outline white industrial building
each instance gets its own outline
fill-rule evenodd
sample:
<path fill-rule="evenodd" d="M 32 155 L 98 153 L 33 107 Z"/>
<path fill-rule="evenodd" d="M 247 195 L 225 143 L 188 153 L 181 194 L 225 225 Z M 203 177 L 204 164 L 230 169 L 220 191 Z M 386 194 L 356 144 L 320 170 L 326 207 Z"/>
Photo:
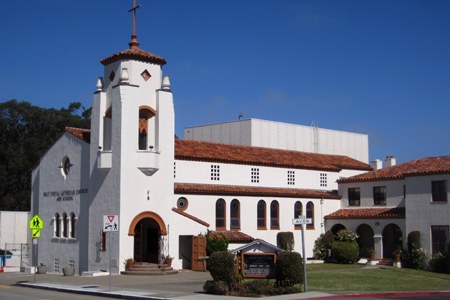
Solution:
<path fill-rule="evenodd" d="M 320 128 L 317 126 L 319 122 L 312 122 L 312 126 L 306 126 L 256 119 L 241 120 L 188 127 L 184 131 L 184 138 L 188 140 L 195 140 L 249 146 L 291 150 L 315 153 L 335 155 L 344 155 L 366 163 L 369 163 L 368 135 Z"/>

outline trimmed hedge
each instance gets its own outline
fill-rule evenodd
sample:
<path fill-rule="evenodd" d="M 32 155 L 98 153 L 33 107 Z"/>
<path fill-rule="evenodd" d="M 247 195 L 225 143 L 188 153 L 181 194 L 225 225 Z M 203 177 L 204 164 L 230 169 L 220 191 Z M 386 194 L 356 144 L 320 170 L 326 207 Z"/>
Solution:
<path fill-rule="evenodd" d="M 303 261 L 300 254 L 296 252 L 282 252 L 278 253 L 276 263 L 276 281 L 278 286 L 286 287 L 293 286 L 296 284 L 304 282 L 303 265 Z"/>
<path fill-rule="evenodd" d="M 413 249 L 417 249 L 422 247 L 421 242 L 421 235 L 419 231 L 413 231 L 408 234 L 408 252 L 410 255 Z"/>
<path fill-rule="evenodd" d="M 213 238 L 209 235 L 209 230 L 206 235 L 206 243 L 207 241 L 206 248 L 207 256 L 209 256 L 213 253 L 219 251 L 227 251 L 228 249 L 229 241 L 222 233 L 222 236 Z"/>
<path fill-rule="evenodd" d="M 336 260 L 338 263 L 345 264 L 352 264 L 356 262 L 357 262 L 359 253 L 359 247 L 356 241 L 335 241 L 332 245 L 331 249 L 332 251 L 332 255 Z"/>
<path fill-rule="evenodd" d="M 279 232 L 277 235 L 277 246 L 282 249 L 288 251 L 293 251 L 294 249 L 295 242 L 294 240 L 294 236 L 292 232 Z"/>
<path fill-rule="evenodd" d="M 213 278 L 215 282 L 222 281 L 226 283 L 231 290 L 236 284 L 238 278 L 236 272 L 235 259 L 234 255 L 227 251 L 218 251 L 211 254 L 208 261 L 209 269 L 210 273 Z"/>

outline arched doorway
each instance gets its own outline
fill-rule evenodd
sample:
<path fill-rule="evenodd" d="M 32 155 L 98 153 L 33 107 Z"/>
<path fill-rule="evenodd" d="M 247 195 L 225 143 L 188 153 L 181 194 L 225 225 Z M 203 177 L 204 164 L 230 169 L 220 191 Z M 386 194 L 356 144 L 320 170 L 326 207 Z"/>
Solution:
<path fill-rule="evenodd" d="M 334 235 L 336 235 L 338 231 L 342 229 L 346 229 L 346 227 L 344 225 L 340 224 L 336 224 L 332 226 L 331 230 Z"/>
<path fill-rule="evenodd" d="M 374 232 L 370 225 L 364 224 L 360 224 L 362 225 L 359 225 L 356 231 L 358 235 L 357 241 L 359 246 L 359 256 L 362 257 L 370 257 L 370 255 L 368 251 L 369 248 L 374 248 Z"/>
<path fill-rule="evenodd" d="M 164 249 L 164 245 L 162 245 L 163 236 L 167 235 L 166 227 L 164 222 L 158 214 L 151 212 L 142 212 L 134 218 L 130 225 L 128 236 L 134 236 L 134 260 L 138 263 L 146 262 L 151 263 L 159 263 L 161 254 Z"/>
<path fill-rule="evenodd" d="M 391 223 L 384 228 L 383 233 L 383 258 L 394 258 L 393 252 L 397 249 L 397 248 L 402 246 L 402 232 L 399 226 Z"/>

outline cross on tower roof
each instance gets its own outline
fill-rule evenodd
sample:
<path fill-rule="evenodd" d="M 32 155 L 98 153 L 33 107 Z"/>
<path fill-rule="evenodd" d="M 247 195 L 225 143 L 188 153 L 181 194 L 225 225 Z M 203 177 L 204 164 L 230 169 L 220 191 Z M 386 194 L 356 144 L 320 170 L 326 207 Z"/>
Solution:
<path fill-rule="evenodd" d="M 133 29 L 132 40 L 129 44 L 131 49 L 138 49 L 139 44 L 136 39 L 137 37 L 136 33 L 135 35 L 136 19 L 136 9 L 140 7 L 141 5 L 136 6 L 136 0 L 134 0 L 134 4 L 133 8 L 128 11 L 129 12 L 133 11 Z"/>

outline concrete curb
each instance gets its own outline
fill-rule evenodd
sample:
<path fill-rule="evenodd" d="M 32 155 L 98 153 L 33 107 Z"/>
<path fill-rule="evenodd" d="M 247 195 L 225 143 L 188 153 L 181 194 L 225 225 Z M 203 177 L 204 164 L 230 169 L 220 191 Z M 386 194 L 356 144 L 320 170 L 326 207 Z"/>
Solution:
<path fill-rule="evenodd" d="M 72 286 L 74 287 L 66 286 L 53 286 L 40 284 L 28 283 L 21 283 L 17 285 L 33 288 L 51 290 L 62 292 L 73 293 L 87 295 L 103 296 L 112 298 L 125 299 L 132 299 L 155 300 L 174 300 L 174 298 L 166 298 L 150 296 L 143 295 L 139 295 L 141 292 L 119 291 L 113 291 L 105 290 L 100 288 L 97 290 L 82 290 L 83 286 Z M 152 294 L 148 293 L 142 292 L 143 294 Z M 134 295 L 132 294 L 137 293 Z"/>
<path fill-rule="evenodd" d="M 423 296 L 435 296 L 450 295 L 450 291 L 423 291 L 421 292 L 384 292 L 374 293 L 352 294 L 346 294 L 334 295 L 322 297 L 316 297 L 311 299 L 327 299 L 348 298 L 377 298 L 384 297 L 382 298 L 400 297 Z"/>

